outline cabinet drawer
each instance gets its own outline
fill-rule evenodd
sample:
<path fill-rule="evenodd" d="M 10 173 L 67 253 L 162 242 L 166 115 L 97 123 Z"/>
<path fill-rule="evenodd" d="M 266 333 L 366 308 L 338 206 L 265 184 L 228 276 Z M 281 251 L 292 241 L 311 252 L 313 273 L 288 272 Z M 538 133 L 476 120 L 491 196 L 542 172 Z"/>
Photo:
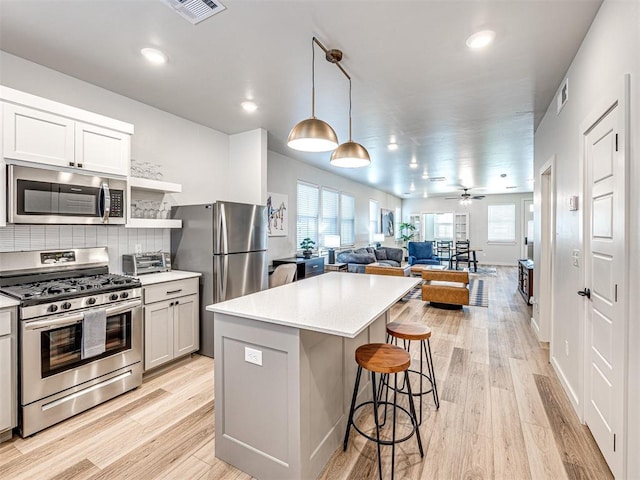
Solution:
<path fill-rule="evenodd" d="M 322 273 L 324 272 L 324 258 L 317 258 L 313 259 L 305 261 L 305 277 L 307 277 Z"/>
<path fill-rule="evenodd" d="M 199 280 L 198 277 L 146 286 L 144 288 L 144 303 L 148 304 L 160 301 L 167 300 L 187 295 L 196 294 L 198 293 Z"/>
<path fill-rule="evenodd" d="M 7 335 L 11 334 L 12 327 L 11 323 L 12 315 L 11 316 L 12 311 L 8 309 L 4 310 L 0 310 L 0 336 Z"/>

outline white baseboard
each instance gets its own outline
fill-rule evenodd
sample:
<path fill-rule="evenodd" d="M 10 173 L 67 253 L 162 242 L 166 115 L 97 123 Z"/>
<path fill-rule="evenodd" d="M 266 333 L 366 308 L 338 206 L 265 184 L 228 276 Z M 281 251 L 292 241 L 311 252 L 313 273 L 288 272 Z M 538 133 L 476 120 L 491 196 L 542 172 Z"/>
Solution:
<path fill-rule="evenodd" d="M 573 389 L 570 385 L 562 369 L 554 356 L 551 356 L 551 364 L 559 379 L 561 384 L 571 403 L 574 409 L 574 410 L 581 422 L 583 421 L 582 409 L 581 407 L 580 400 Z"/>

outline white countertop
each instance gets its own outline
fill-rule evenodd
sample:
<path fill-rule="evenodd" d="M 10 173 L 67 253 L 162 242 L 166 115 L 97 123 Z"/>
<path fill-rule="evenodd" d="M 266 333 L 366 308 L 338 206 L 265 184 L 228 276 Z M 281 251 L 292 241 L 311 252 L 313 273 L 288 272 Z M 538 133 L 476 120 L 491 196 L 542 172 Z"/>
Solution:
<path fill-rule="evenodd" d="M 10 297 L 4 295 L 0 295 L 0 308 L 5 308 L 17 306 L 20 304 L 20 301 Z"/>
<path fill-rule="evenodd" d="M 219 313 L 346 337 L 354 338 L 381 314 L 422 281 L 419 277 L 401 277 L 365 274 L 330 272 L 324 274 L 223 302 L 207 306 L 207 310 Z"/>
<path fill-rule="evenodd" d="M 161 283 L 179 280 L 201 276 L 201 273 L 197 272 L 191 272 L 175 270 L 171 270 L 173 271 L 145 274 L 136 276 L 141 281 L 142 286 L 146 286 Z"/>

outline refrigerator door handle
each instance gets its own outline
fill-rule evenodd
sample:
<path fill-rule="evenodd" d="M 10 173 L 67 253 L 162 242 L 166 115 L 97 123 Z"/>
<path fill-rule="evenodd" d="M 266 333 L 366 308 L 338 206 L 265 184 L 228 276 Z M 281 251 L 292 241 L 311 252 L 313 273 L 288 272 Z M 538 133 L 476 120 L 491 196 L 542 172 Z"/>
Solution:
<path fill-rule="evenodd" d="M 229 258 L 228 255 L 223 255 L 222 259 L 220 271 L 221 281 L 219 282 L 220 288 L 220 292 L 221 296 L 220 297 L 221 301 L 227 300 L 228 267 Z"/>
<path fill-rule="evenodd" d="M 217 243 L 218 253 L 223 254 L 229 254 L 228 245 L 228 239 L 227 222 L 225 205 L 219 202 L 219 217 L 219 227 L 217 230 L 218 239 Z"/>

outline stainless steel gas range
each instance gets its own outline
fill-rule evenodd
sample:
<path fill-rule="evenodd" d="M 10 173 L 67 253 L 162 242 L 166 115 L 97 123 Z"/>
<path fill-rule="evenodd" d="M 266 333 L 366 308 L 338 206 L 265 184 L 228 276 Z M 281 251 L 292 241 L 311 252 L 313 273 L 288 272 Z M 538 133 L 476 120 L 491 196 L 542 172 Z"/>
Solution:
<path fill-rule="evenodd" d="M 108 253 L 106 247 L 57 251 L 37 251 L 0 253 L 0 293 L 19 299 L 19 349 L 20 433 L 23 438 L 140 385 L 142 381 L 142 327 L 141 288 L 138 279 L 108 273 Z M 86 348 L 90 342 L 97 343 L 92 349 Z"/>

